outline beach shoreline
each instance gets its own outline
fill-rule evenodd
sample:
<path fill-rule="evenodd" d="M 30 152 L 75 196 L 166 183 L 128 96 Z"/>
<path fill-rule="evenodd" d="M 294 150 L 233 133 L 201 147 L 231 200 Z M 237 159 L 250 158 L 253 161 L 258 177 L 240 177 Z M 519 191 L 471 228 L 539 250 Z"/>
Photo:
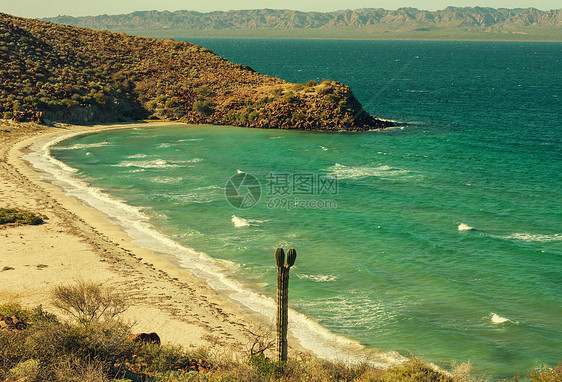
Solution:
<path fill-rule="evenodd" d="M 273 339 L 274 323 L 271 315 L 266 312 L 250 308 L 247 303 L 201 278 L 196 269 L 186 269 L 173 256 L 142 246 L 108 215 L 68 194 L 66 190 L 45 179 L 25 158 L 32 151 L 30 147 L 35 144 L 51 144 L 74 136 L 110 130 L 145 127 L 182 125 L 186 124 L 165 122 L 86 126 L 62 125 L 56 128 L 4 122 L 0 144 L 1 167 L 0 172 L 0 207 L 8 208 L 17 207 L 45 215 L 48 219 L 44 225 L 5 228 L 0 230 L 0 247 L 9 249 L 0 256 L 0 267 L 14 268 L 2 273 L 6 281 L 0 289 L 0 297 L 3 302 L 18 302 L 25 306 L 42 305 L 49 310 L 56 311 L 49 303 L 49 290 L 56 285 L 70 284 L 79 280 L 98 282 L 127 294 L 130 306 L 124 315 L 125 320 L 132 323 L 134 332 L 157 332 L 165 343 L 182 346 L 188 349 L 218 346 L 227 353 L 239 359 L 247 356 L 252 343 L 260 336 L 266 335 Z M 337 354 L 337 360 L 347 362 L 368 362 L 384 367 L 405 359 L 395 352 L 383 353 L 372 352 L 355 342 L 332 334 L 304 315 L 293 311 L 293 319 L 301 326 L 307 326 L 308 333 L 290 333 L 290 351 L 293 355 L 306 354 L 334 360 L 333 354 Z M 318 342 L 328 339 L 332 342 L 319 351 Z M 24 256 L 10 256 L 14 252 Z M 16 187 L 18 192 L 10 193 Z"/>
<path fill-rule="evenodd" d="M 14 302 L 30 307 L 42 304 L 47 310 L 57 312 L 48 299 L 53 286 L 71 284 L 79 280 L 102 283 L 125 294 L 130 305 L 123 318 L 132 323 L 134 332 L 157 332 L 165 343 L 183 346 L 188 349 L 218 345 L 230 354 L 244 357 L 256 335 L 272 332 L 271 323 L 255 314 L 246 311 L 212 288 L 205 282 L 166 258 L 138 245 L 104 214 L 65 194 L 62 189 L 44 180 L 21 156 L 28 152 L 31 144 L 41 138 L 54 137 L 61 134 L 66 136 L 118 129 L 146 126 L 171 126 L 171 122 L 91 126 L 66 126 L 57 128 L 4 122 L 1 127 L 0 156 L 2 161 L 0 171 L 0 207 L 24 209 L 47 216 L 46 224 L 36 226 L 6 227 L 0 230 L 0 269 L 8 269 L 2 272 L 3 284 L 0 288 L 0 297 L 3 303 Z"/>

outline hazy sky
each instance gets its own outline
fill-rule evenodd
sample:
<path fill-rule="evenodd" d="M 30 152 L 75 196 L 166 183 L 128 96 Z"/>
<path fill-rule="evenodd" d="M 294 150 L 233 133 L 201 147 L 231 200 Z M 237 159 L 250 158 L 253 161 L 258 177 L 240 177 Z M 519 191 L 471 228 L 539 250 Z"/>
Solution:
<path fill-rule="evenodd" d="M 61 15 L 70 15 L 74 16 L 127 13 L 139 10 L 194 10 L 204 12 L 218 10 L 271 8 L 276 9 L 292 9 L 306 11 L 331 11 L 343 9 L 374 8 L 396 9 L 402 7 L 413 7 L 426 10 L 432 10 L 443 9 L 449 5 L 462 7 L 467 6 L 477 6 L 499 8 L 523 8 L 534 7 L 542 10 L 561 9 L 560 0 L 281 0 L 207 0 L 203 1 L 185 0 L 0 0 L 0 12 L 26 17 L 47 17 Z"/>

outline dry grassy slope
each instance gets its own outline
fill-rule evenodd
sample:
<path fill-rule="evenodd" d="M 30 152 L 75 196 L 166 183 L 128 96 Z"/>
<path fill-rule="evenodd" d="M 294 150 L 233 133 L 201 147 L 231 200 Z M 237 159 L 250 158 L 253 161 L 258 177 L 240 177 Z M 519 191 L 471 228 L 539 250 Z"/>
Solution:
<path fill-rule="evenodd" d="M 347 86 L 334 82 L 304 86 L 257 73 L 248 67 L 232 63 L 201 47 L 185 42 L 144 38 L 105 31 L 96 31 L 0 14 L 0 116 L 24 120 L 44 110 L 46 120 L 77 123 L 109 122 L 145 118 L 178 120 L 195 123 L 226 124 L 251 127 L 323 130 L 363 130 L 386 126 L 383 122 L 374 119 L 364 111 Z"/>

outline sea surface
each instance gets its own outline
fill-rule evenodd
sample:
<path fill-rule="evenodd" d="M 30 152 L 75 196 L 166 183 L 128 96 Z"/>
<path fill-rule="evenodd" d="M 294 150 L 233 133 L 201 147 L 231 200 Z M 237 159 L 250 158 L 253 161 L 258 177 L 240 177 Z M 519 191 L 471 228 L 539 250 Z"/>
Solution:
<path fill-rule="evenodd" d="M 290 277 L 291 324 L 306 345 L 323 354 L 337 354 L 337 344 L 319 340 L 310 333 L 324 329 L 382 352 L 395 351 L 443 366 L 471 361 L 475 375 L 496 378 L 525 373 L 540 363 L 557 364 L 562 358 L 562 48 L 560 43 L 198 39 L 192 40 L 237 63 L 248 65 L 260 72 L 295 82 L 330 79 L 348 84 L 370 114 L 400 122 L 400 128 L 356 134 L 319 133 L 206 126 L 126 129 L 70 138 L 50 148 L 53 156 L 69 167 L 51 160 L 51 173 L 68 191 L 109 212 L 144 245 L 151 246 L 187 267 L 216 280 L 214 285 L 253 309 L 272 312 L 276 270 L 273 255 L 276 247 L 296 248 L 298 256 Z"/>

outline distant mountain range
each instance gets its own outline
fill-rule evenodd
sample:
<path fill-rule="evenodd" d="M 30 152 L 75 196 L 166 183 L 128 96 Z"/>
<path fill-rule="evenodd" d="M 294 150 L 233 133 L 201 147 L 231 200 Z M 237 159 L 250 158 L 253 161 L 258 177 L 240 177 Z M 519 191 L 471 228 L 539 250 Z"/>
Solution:
<path fill-rule="evenodd" d="M 426 11 L 413 8 L 402 8 L 397 10 L 371 9 L 345 10 L 333 12 L 304 12 L 289 10 L 275 10 L 271 9 L 222 11 L 203 13 L 192 11 L 145 11 L 119 15 L 106 15 L 82 17 L 60 16 L 42 20 L 76 26 L 102 30 L 122 31 L 144 35 L 174 37 L 204 36 L 215 37 L 315 37 L 400 38 L 417 37 L 427 39 L 465 36 L 470 39 L 528 39 L 560 40 L 562 36 L 562 9 L 547 11 L 543 11 L 532 8 L 522 9 L 500 9 L 476 7 L 449 7 L 436 11 Z"/>

